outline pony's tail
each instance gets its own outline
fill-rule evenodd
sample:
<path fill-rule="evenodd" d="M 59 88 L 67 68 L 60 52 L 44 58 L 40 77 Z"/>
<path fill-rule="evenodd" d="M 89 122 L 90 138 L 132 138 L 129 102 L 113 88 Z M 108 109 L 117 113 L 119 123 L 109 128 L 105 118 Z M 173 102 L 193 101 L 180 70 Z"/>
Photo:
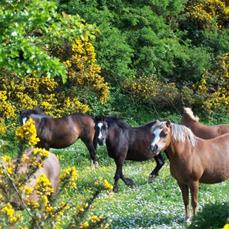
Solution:
<path fill-rule="evenodd" d="M 188 116 L 190 116 L 188 117 L 194 121 L 198 122 L 199 121 L 199 117 L 194 115 L 192 109 L 188 107 L 184 107 L 184 113 Z"/>

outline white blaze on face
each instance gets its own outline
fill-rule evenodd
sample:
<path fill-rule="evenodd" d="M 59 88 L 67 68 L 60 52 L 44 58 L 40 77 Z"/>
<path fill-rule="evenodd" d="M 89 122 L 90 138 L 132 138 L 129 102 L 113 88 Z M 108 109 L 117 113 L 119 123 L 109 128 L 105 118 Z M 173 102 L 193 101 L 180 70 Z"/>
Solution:
<path fill-rule="evenodd" d="M 152 148 L 153 147 L 159 142 L 160 138 L 160 134 L 162 130 L 163 129 L 158 128 L 156 129 L 152 132 L 154 134 L 154 138 L 151 144 Z"/>
<path fill-rule="evenodd" d="M 102 131 L 102 127 L 104 124 L 100 122 L 97 124 L 97 125 L 99 129 L 99 133 L 98 138 L 99 139 L 101 140 L 102 138 L 102 134 L 101 129 Z"/>
<path fill-rule="evenodd" d="M 24 117 L 22 120 L 23 125 L 26 123 L 27 119 L 27 117 Z"/>

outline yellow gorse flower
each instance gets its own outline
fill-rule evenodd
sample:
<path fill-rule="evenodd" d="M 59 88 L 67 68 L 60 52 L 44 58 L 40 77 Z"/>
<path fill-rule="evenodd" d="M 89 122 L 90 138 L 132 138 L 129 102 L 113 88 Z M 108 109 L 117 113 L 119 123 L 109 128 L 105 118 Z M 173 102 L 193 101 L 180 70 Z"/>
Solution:
<path fill-rule="evenodd" d="M 40 195 L 40 196 L 44 195 L 49 196 L 51 196 L 54 190 L 53 189 L 50 181 L 45 174 L 41 174 L 39 178 L 37 179 L 35 187 L 36 193 Z"/>
<path fill-rule="evenodd" d="M 85 222 L 80 225 L 80 229 L 88 229 L 89 227 L 89 223 L 87 221 Z"/>
<path fill-rule="evenodd" d="M 5 122 L 3 118 L 0 118 L 0 134 L 5 134 L 6 131 L 6 127 Z"/>
<path fill-rule="evenodd" d="M 9 203 L 7 203 L 0 211 L 1 212 L 5 214 L 7 216 L 10 223 L 15 223 L 17 221 L 18 217 L 17 217 L 13 208 L 11 204 Z"/>
<path fill-rule="evenodd" d="M 95 186 L 96 186 L 103 189 L 108 190 L 112 190 L 113 189 L 113 185 L 109 183 L 106 179 L 104 179 L 101 177 L 99 177 L 95 182 Z"/>
<path fill-rule="evenodd" d="M 104 182 L 104 188 L 108 190 L 112 190 L 113 189 L 113 185 L 111 184 L 105 179 Z"/>
<path fill-rule="evenodd" d="M 4 162 L 6 170 L 8 174 L 12 175 L 14 171 L 14 167 L 11 157 L 10 157 L 6 155 L 4 156 L 2 156 L 2 161 Z"/>
<path fill-rule="evenodd" d="M 96 215 L 94 215 L 90 217 L 89 220 L 94 223 L 98 222 L 99 220 L 100 222 L 100 218 Z"/>
<path fill-rule="evenodd" d="M 16 129 L 16 135 L 17 139 L 22 140 L 20 141 L 25 141 L 27 143 L 32 146 L 36 145 L 39 141 L 39 138 L 37 138 L 37 133 L 36 129 L 35 122 L 33 119 L 29 118 L 29 119 L 25 124 L 21 126 Z"/>
<path fill-rule="evenodd" d="M 73 188 L 77 187 L 76 186 L 77 176 L 77 172 L 75 167 L 69 167 L 65 168 L 65 169 L 61 175 L 60 178 L 61 181 L 68 181 L 69 186 Z"/>

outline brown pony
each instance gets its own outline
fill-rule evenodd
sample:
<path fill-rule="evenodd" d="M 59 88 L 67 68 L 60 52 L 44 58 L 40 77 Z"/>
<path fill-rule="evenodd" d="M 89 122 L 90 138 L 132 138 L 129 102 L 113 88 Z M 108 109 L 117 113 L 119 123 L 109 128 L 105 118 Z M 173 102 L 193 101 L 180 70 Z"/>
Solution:
<path fill-rule="evenodd" d="M 184 108 L 184 112 L 182 116 L 181 123 L 191 129 L 194 134 L 199 137 L 205 139 L 211 139 L 229 132 L 229 124 L 223 124 L 219 125 L 209 126 L 202 124 L 199 122 L 199 118 L 193 114 L 192 110 L 189 108 Z"/>
<path fill-rule="evenodd" d="M 51 148 L 64 148 L 69 146 L 76 142 L 76 140 L 80 138 L 84 142 L 86 146 L 89 151 L 92 162 L 93 165 L 97 166 L 96 157 L 96 146 L 93 142 L 95 131 L 95 124 L 93 118 L 87 114 L 77 113 L 67 116 L 59 118 L 54 118 L 46 115 L 36 110 L 24 110 L 21 114 L 20 118 L 23 125 L 30 117 L 35 121 L 37 133 L 37 137 L 41 140 L 38 143 L 37 147 L 44 148 L 48 150 Z"/>
<path fill-rule="evenodd" d="M 36 171 L 29 179 L 26 183 L 26 186 L 33 187 L 37 184 L 36 183 L 37 179 L 42 175 L 40 174 L 45 174 L 46 176 L 49 180 L 51 184 L 54 191 L 53 194 L 54 196 L 57 191 L 59 183 L 60 169 L 60 164 L 58 158 L 53 154 L 49 152 L 49 153 L 48 157 L 44 160 L 42 166 L 38 169 Z M 20 163 L 18 167 L 17 174 L 25 174 L 28 172 L 30 165 L 29 163 Z M 12 196 L 12 203 L 15 207 L 22 208 L 24 207 L 18 197 L 16 193 L 15 196 Z M 33 148 L 29 148 L 24 154 L 29 158 L 27 159 L 31 158 L 32 154 Z M 34 191 L 30 196 L 29 198 L 36 202 L 38 201 L 38 197 Z M 17 159 L 13 159 L 13 163 L 16 163 Z"/>
<path fill-rule="evenodd" d="M 160 122 L 158 121 L 152 128 L 153 139 L 151 145 L 151 149 L 154 155 L 158 155 L 160 152 L 165 150 L 169 158 L 171 175 L 176 179 L 182 193 L 185 210 L 186 218 L 190 217 L 188 208 L 189 202 L 189 189 L 191 193 L 191 201 L 194 215 L 195 215 L 198 202 L 198 193 L 199 183 L 215 183 L 224 181 L 229 178 L 229 133 L 212 139 L 207 140 L 196 137 L 189 128 L 182 125 L 175 124 L 168 122 Z"/>

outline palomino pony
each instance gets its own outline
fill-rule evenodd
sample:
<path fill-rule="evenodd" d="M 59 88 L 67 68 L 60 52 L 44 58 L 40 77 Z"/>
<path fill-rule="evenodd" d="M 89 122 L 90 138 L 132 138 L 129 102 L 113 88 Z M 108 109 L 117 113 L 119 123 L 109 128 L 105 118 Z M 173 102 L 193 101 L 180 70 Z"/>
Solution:
<path fill-rule="evenodd" d="M 199 122 L 199 118 L 193 114 L 192 110 L 189 108 L 184 108 L 184 112 L 182 116 L 181 123 L 191 129 L 194 134 L 199 137 L 205 139 L 211 139 L 229 132 L 229 124 L 223 124 L 219 125 L 209 126 L 202 124 Z"/>
<path fill-rule="evenodd" d="M 59 183 L 60 171 L 60 164 L 58 158 L 53 154 L 49 152 L 48 156 L 47 157 L 43 162 L 42 166 L 36 170 L 28 180 L 25 185 L 29 187 L 34 187 L 36 184 L 37 179 L 43 174 L 47 177 L 51 184 L 53 189 L 53 196 L 57 192 Z M 18 166 L 17 174 L 26 174 L 30 168 L 30 164 L 27 162 L 23 163 L 21 162 Z M 12 203 L 15 207 L 22 208 L 24 207 L 20 199 L 19 200 L 17 194 L 14 195 L 16 196 L 12 196 Z M 24 154 L 28 159 L 30 159 L 32 155 L 33 148 L 29 148 Z M 29 198 L 36 202 L 37 202 L 39 198 L 35 192 L 32 192 Z M 13 163 L 17 163 L 17 159 L 13 159 Z"/>
<path fill-rule="evenodd" d="M 114 179 L 114 191 L 117 192 L 118 190 L 118 180 L 121 178 L 127 186 L 131 186 L 135 183 L 130 179 L 125 177 L 123 174 L 122 168 L 125 160 L 139 161 L 143 161 L 148 160 L 154 158 L 150 150 L 150 145 L 152 137 L 151 133 L 151 129 L 155 122 L 151 122 L 143 126 L 138 127 L 134 128 L 130 126 L 121 120 L 116 118 L 110 117 L 104 117 L 100 118 L 96 117 L 96 133 L 95 138 L 100 145 L 105 144 L 107 148 L 109 156 L 115 160 L 116 168 Z M 157 164 L 155 169 L 151 173 L 149 177 L 149 182 L 153 180 L 158 174 L 158 172 L 164 163 L 163 157 L 159 154 L 155 159 Z"/>
<path fill-rule="evenodd" d="M 189 189 L 191 192 L 191 200 L 193 211 L 193 215 L 195 215 L 198 202 L 198 193 L 199 183 L 216 183 L 224 181 L 229 178 L 229 133 L 212 139 L 207 140 L 196 137 L 189 128 L 182 125 L 174 124 L 168 121 L 162 122 L 157 121 L 157 122 L 152 128 L 153 139 L 151 145 L 151 149 L 154 156 L 158 155 L 161 151 L 165 151 L 167 153 L 170 163 L 170 170 L 172 175 L 177 181 L 182 193 L 186 216 L 187 220 L 190 216 L 188 208 L 189 202 Z"/>
<path fill-rule="evenodd" d="M 84 142 L 86 146 L 89 151 L 91 160 L 93 165 L 97 166 L 96 157 L 96 147 L 93 143 L 95 132 L 95 124 L 93 118 L 87 114 L 77 113 L 64 117 L 58 118 L 54 118 L 46 115 L 42 113 L 41 114 L 36 110 L 24 110 L 21 114 L 21 121 L 23 125 L 30 117 L 35 121 L 37 133 L 37 137 L 41 140 L 38 143 L 37 147 L 44 148 L 48 150 L 50 148 L 65 148 L 76 142 L 75 141 L 79 138 Z"/>

